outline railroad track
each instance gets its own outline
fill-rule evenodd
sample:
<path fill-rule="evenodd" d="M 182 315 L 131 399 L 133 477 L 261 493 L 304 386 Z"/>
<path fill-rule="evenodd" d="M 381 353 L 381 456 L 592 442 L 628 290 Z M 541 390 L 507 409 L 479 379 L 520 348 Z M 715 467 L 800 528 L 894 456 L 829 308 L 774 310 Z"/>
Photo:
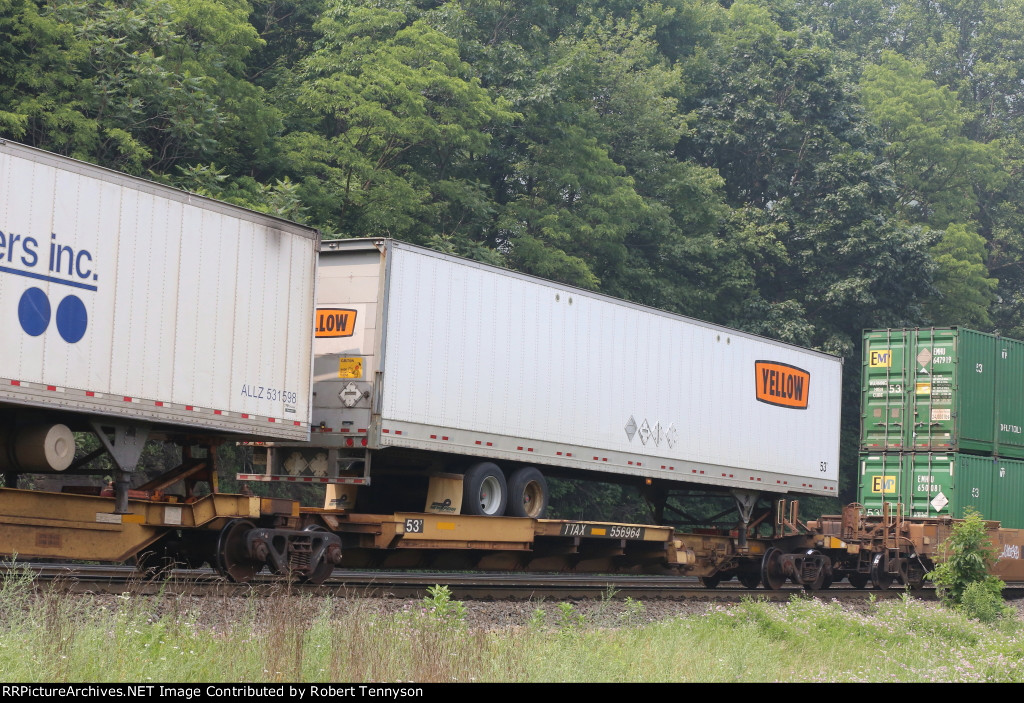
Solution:
<path fill-rule="evenodd" d="M 713 589 L 704 588 L 693 578 L 673 576 L 646 576 L 611 574 L 418 572 L 398 571 L 354 571 L 338 570 L 321 586 L 290 583 L 266 572 L 247 584 L 229 583 L 211 569 L 174 570 L 160 578 L 145 578 L 129 566 L 111 566 L 25 563 L 0 566 L 0 575 L 7 577 L 18 571 L 31 573 L 38 587 L 56 588 L 71 593 L 107 593 L 215 595 L 271 595 L 286 591 L 328 595 L 417 598 L 425 596 L 428 588 L 441 583 L 449 588 L 453 598 L 464 600 L 497 600 L 631 598 L 638 600 L 666 599 L 735 602 L 747 597 L 776 601 L 786 601 L 804 590 L 791 586 L 778 591 L 744 588 L 737 582 L 726 582 Z M 897 598 L 905 591 L 895 587 L 885 591 L 859 590 L 843 583 L 815 593 L 820 597 L 856 600 L 875 598 Z M 1024 598 L 1024 584 L 1010 584 L 1005 592 L 1007 599 Z M 934 599 L 934 589 L 928 588 L 914 594 L 917 598 Z"/>

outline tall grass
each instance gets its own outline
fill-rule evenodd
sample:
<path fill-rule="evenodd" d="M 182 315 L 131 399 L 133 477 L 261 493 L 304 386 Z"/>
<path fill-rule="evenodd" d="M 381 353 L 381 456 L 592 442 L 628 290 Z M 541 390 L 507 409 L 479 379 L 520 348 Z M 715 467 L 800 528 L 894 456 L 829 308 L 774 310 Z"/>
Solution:
<path fill-rule="evenodd" d="M 28 575 L 13 575 L 0 582 L 0 680 L 7 682 L 552 682 L 619 682 L 652 681 L 703 682 L 826 681 L 830 682 L 931 681 L 1024 681 L 1024 639 L 1017 619 L 986 625 L 940 606 L 908 598 L 875 603 L 865 612 L 851 612 L 836 602 L 799 597 L 784 605 L 752 600 L 735 606 L 712 606 L 700 614 L 646 622 L 644 603 L 630 600 L 617 604 L 617 614 L 585 615 L 569 602 L 535 614 L 520 624 L 491 627 L 469 627 L 464 606 L 439 587 L 421 602 L 410 602 L 399 612 L 382 613 L 373 598 L 325 598 L 288 594 L 215 599 L 123 595 L 105 604 L 61 593 L 59 589 L 36 589 Z"/>

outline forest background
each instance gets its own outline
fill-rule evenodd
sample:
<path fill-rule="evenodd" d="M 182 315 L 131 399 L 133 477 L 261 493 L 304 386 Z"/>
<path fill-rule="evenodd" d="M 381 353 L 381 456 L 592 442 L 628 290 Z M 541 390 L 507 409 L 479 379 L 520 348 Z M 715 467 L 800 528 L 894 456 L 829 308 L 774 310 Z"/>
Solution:
<path fill-rule="evenodd" d="M 846 364 L 841 500 L 852 501 L 859 415 L 859 345 L 863 328 L 956 324 L 1024 339 L 1024 0 L 667 0 L 639 3 L 622 0 L 0 0 L 0 136 L 319 227 L 326 237 L 393 237 L 843 356 Z M 622 505 L 604 489 L 581 499 Z"/>

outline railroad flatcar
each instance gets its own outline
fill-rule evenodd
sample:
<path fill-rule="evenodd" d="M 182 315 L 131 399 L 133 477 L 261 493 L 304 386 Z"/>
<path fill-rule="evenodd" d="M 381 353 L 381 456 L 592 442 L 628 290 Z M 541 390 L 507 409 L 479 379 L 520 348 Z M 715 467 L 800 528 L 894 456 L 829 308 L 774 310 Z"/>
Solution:
<path fill-rule="evenodd" d="M 814 590 L 842 577 L 886 587 L 893 581 L 917 583 L 950 520 L 909 521 L 887 507 L 873 517 L 853 506 L 839 518 L 803 523 L 794 497 L 837 493 L 841 359 L 385 238 L 323 242 L 315 230 L 4 141 L 0 146 L 0 319 L 8 333 L 0 349 L 0 554 L 7 556 L 213 565 L 229 580 L 246 581 L 265 568 L 305 582 L 322 583 L 337 566 L 437 567 L 597 571 L 667 571 L 700 577 L 708 587 L 728 578 L 776 589 L 788 580 Z M 669 526 L 544 519 L 548 477 L 618 481 L 642 487 L 661 523 L 674 494 L 724 496 L 732 505 L 694 531 Z M 244 481 L 316 484 L 327 491 L 323 506 L 219 490 L 216 446 L 240 442 L 253 449 L 253 468 L 237 476 Z M 44 473 L 50 479 L 97 471 L 90 462 L 105 453 L 116 467 L 110 488 L 63 485 L 52 491 L 18 488 L 20 476 Z M 181 463 L 155 478 L 137 479 L 135 469 L 147 438 L 181 446 Z M 83 432 L 98 437 L 99 450 L 76 451 Z"/>

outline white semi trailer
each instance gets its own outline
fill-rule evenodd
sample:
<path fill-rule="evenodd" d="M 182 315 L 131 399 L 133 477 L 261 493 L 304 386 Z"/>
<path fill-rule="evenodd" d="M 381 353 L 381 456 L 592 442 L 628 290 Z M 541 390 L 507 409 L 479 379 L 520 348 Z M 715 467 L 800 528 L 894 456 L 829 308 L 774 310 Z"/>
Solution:
<path fill-rule="evenodd" d="M 125 510 L 128 481 L 146 438 L 169 434 L 306 440 L 309 436 L 313 301 L 319 233 L 313 229 L 4 140 L 0 143 L 0 469 L 9 477 L 25 472 L 73 470 L 75 443 L 72 430 L 94 430 L 118 465 L 119 509 Z"/>
<path fill-rule="evenodd" d="M 417 484 L 417 477 L 431 477 L 431 486 L 411 498 L 427 511 L 538 517 L 547 501 L 545 475 L 622 480 L 666 486 L 699 484 L 732 493 L 747 514 L 758 493 L 837 495 L 842 359 L 389 239 L 325 241 L 321 249 L 314 335 L 315 366 L 311 444 L 276 443 L 258 458 L 260 468 L 243 479 L 323 482 L 331 486 L 329 507 L 351 507 L 357 490 L 392 474 L 388 494 Z"/>

